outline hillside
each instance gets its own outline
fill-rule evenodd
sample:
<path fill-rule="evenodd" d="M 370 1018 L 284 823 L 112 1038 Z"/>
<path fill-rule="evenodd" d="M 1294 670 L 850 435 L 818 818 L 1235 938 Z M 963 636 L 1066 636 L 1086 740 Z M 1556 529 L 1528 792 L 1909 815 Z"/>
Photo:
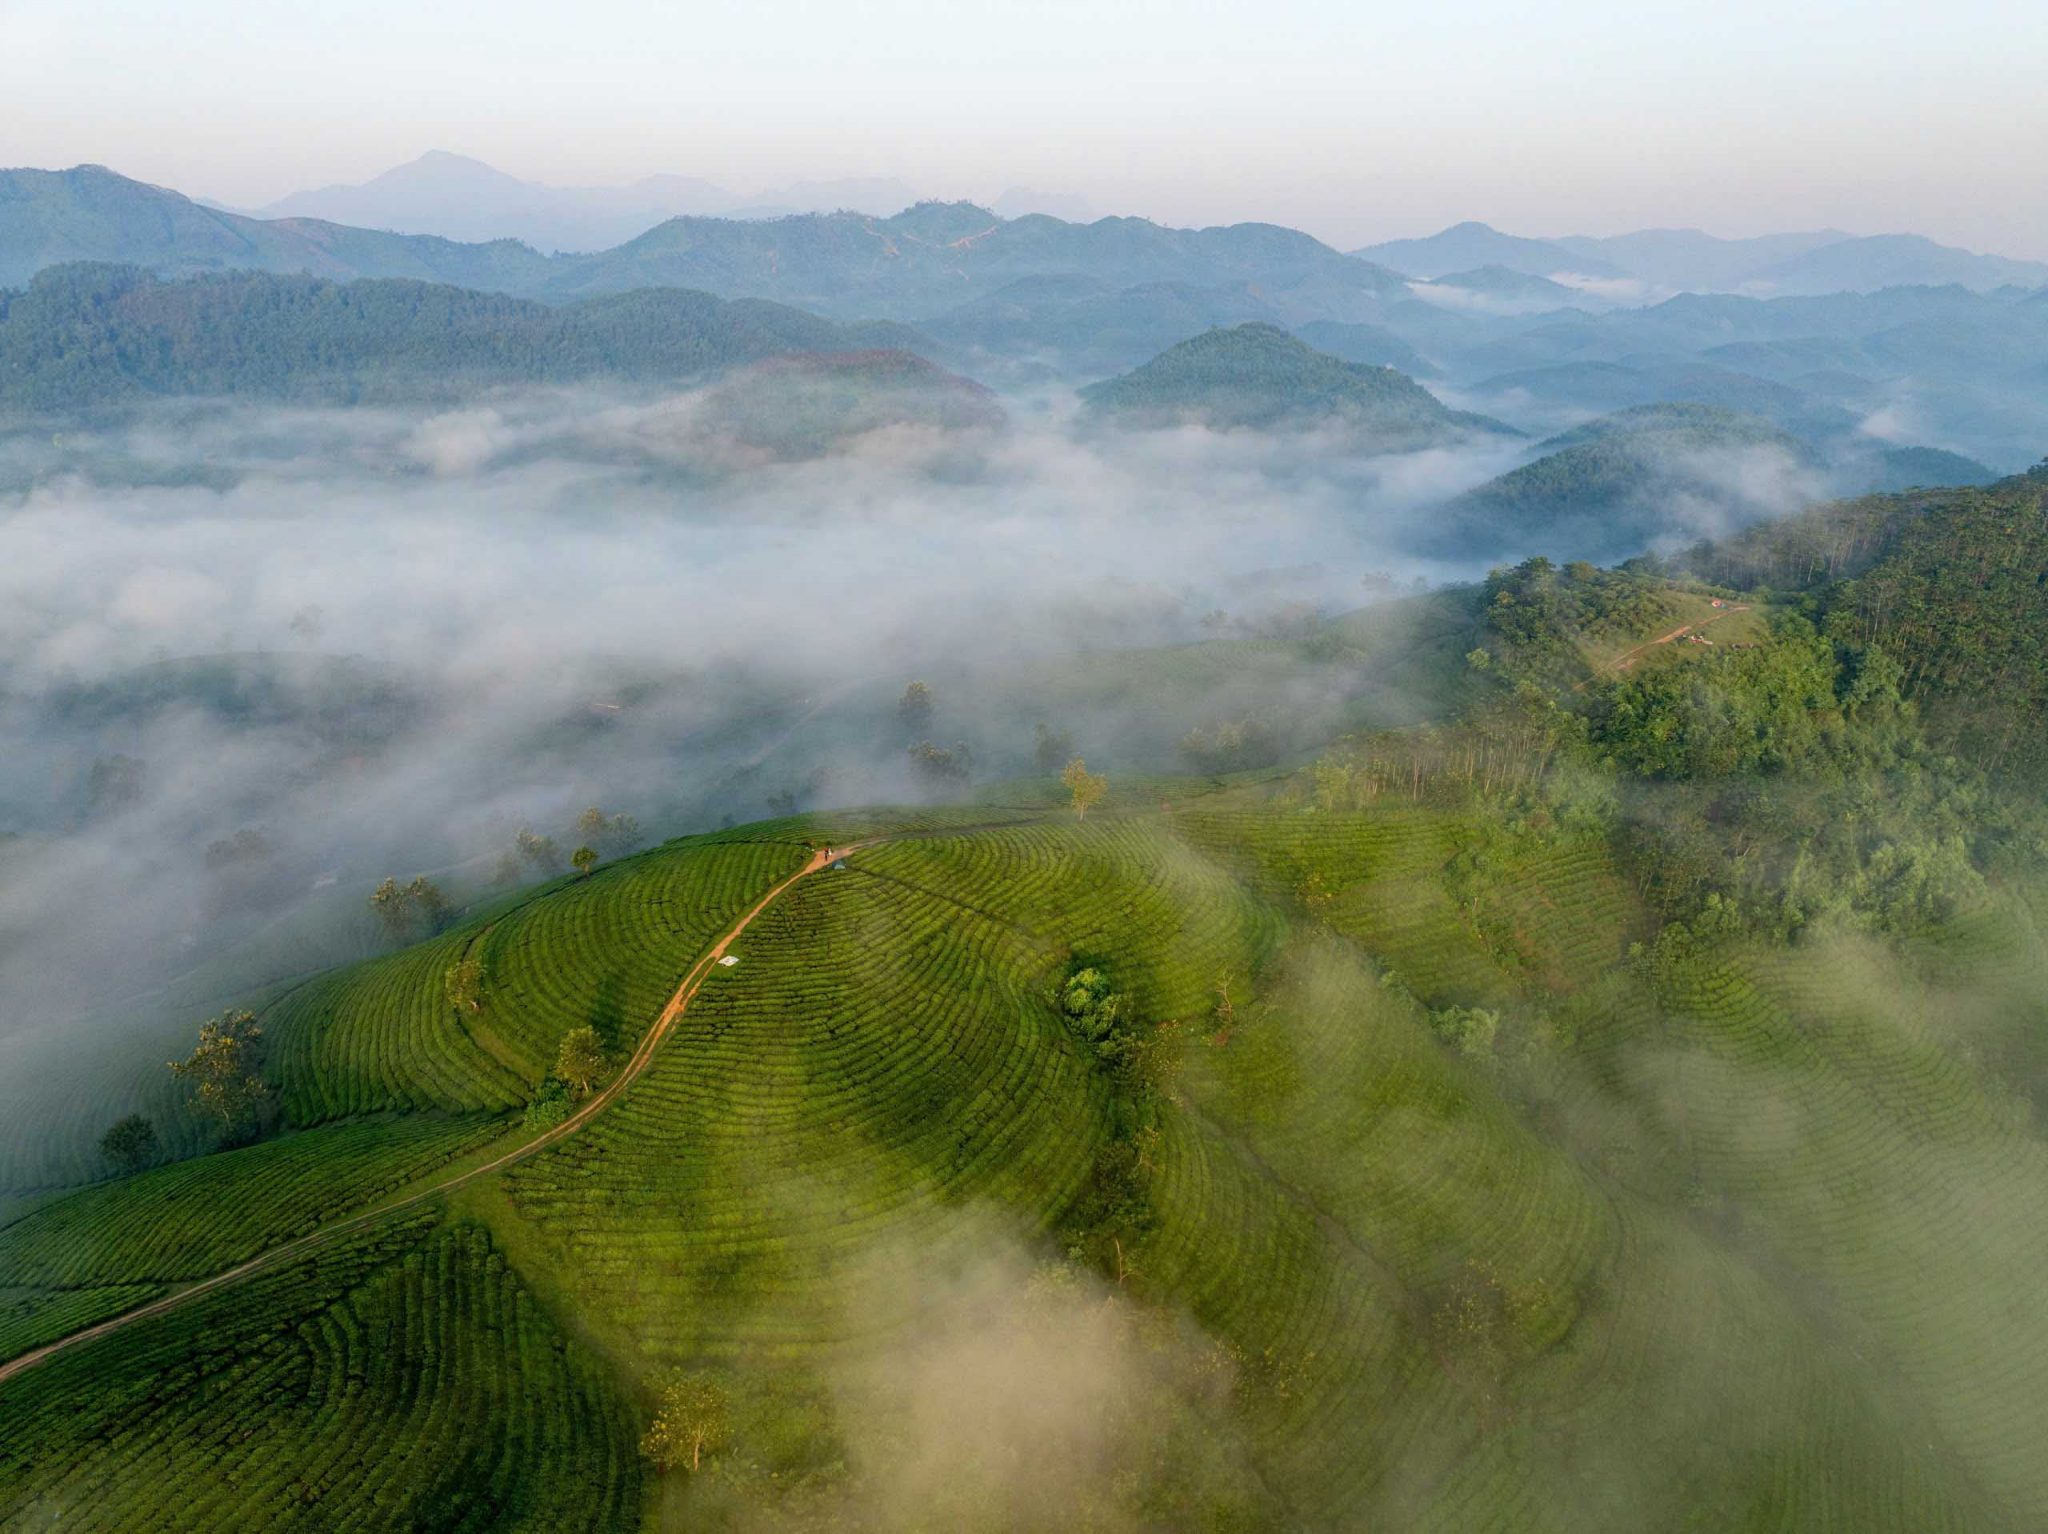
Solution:
<path fill-rule="evenodd" d="M 1735 539 L 1686 551 L 1675 565 L 1736 586 L 1785 588 L 1813 593 L 1827 631 L 1895 655 L 1903 668 L 1902 685 L 1960 752 L 1987 767 L 2037 778 L 2048 769 L 2048 670 L 2040 638 L 2048 629 L 2048 465 L 1990 486 L 1856 500 L 1817 508 Z"/>
<path fill-rule="evenodd" d="M 1341 361 L 1268 324 L 1250 323 L 1227 329 L 1215 329 L 1177 345 L 1132 372 L 1085 388 L 1081 397 L 1095 419 L 1133 430 L 1197 423 L 1215 430 L 1328 430 L 1342 433 L 1367 450 L 1389 452 L 1439 445 L 1477 435 L 1507 433 L 1497 422 L 1449 409 L 1414 381 L 1396 370 Z"/>
<path fill-rule="evenodd" d="M 894 427 L 936 432 L 997 429 L 1007 417 L 988 390 L 904 351 L 876 351 L 774 358 L 741 370 L 711 387 L 697 407 L 688 427 L 711 453 L 789 461 L 818 457 L 869 433 Z"/>
<path fill-rule="evenodd" d="M 203 395 L 336 402 L 408 398 L 446 399 L 513 385 L 619 382 L 674 384 L 784 353 L 851 351 L 918 343 L 909 332 L 891 325 L 846 326 L 779 305 L 672 289 L 625 294 L 559 307 L 445 286 L 394 279 L 348 281 L 248 273 L 161 281 L 133 268 L 79 265 L 48 270 L 22 291 L 0 294 L 0 405 L 23 410 L 65 410 L 149 397 Z"/>
<path fill-rule="evenodd" d="M 1165 784 L 1123 780 L 1082 820 L 1042 781 L 997 785 L 973 805 L 791 818 L 683 840 L 483 904 L 428 940 L 254 999 L 277 1122 L 250 1143 L 14 1203 L 0 1225 L 0 1356 L 13 1357 L 315 1232 L 284 1258 L 0 1378 L 0 1520 L 57 1505 L 87 1525 L 664 1527 L 1105 1525 L 1142 1528 L 2031 1529 L 2048 1513 L 2040 1456 L 2048 1330 L 2028 1305 L 2048 1223 L 2042 869 L 2014 851 L 2041 821 L 1930 744 L 1877 650 L 1752 605 L 1722 630 L 1708 592 L 1643 573 L 1530 563 L 1490 580 L 1467 637 L 1486 688 L 1464 719 L 1338 741 L 1299 770 Z M 686 1400 L 718 1403 L 701 1468 L 658 1474 L 635 1447 L 679 1369 Z M 554 1069 L 565 1032 L 589 1025 L 622 1091 L 594 1090 L 575 1120 Z M 475 1004 L 459 1003 L 447 976 L 475 960 Z M 1897 507 L 1894 549 L 1925 519 Z M 1728 644 L 1668 637 L 1674 619 Z"/>
<path fill-rule="evenodd" d="M 1634 407 L 1603 417 L 1536 445 L 1533 460 L 1451 501 L 1433 528 L 1432 548 L 1483 553 L 1569 549 L 1611 559 L 1662 541 L 1689 540 L 1734 522 L 1755 521 L 1802 495 L 1801 476 L 1815 476 L 1819 467 L 1810 448 L 1758 418 L 1700 405 L 1677 404 Z"/>
<path fill-rule="evenodd" d="M 170 276 L 241 269 L 303 273 L 340 279 L 362 276 L 399 277 L 501 291 L 518 290 L 537 281 L 547 259 L 511 240 L 468 245 L 436 237 L 399 235 L 305 219 L 261 220 L 202 206 L 176 192 L 131 180 L 101 166 L 85 165 L 62 171 L 0 169 L 0 287 L 18 287 L 49 266 L 78 261 L 125 263 Z"/>
<path fill-rule="evenodd" d="M 1493 267 L 1544 279 L 1563 272 L 1606 278 L 1624 277 L 1624 270 L 1601 256 L 1576 251 L 1554 242 L 1509 235 L 1477 222 L 1464 222 L 1424 238 L 1400 240 L 1369 246 L 1353 252 L 1356 256 L 1413 277 L 1433 280 L 1449 274 Z"/>
<path fill-rule="evenodd" d="M 1919 235 L 1899 234 L 1841 240 L 1760 267 L 1744 276 L 1744 286 L 1764 293 L 1813 294 L 1867 292 L 1907 285 L 1938 286 L 1952 284 L 1982 292 L 2008 286 L 2038 289 L 2048 285 L 2048 263 L 2015 260 L 1944 246 Z"/>

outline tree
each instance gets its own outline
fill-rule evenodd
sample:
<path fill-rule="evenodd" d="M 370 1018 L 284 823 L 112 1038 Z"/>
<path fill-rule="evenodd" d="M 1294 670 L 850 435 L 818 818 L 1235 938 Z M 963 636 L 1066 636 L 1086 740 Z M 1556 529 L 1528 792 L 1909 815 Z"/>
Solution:
<path fill-rule="evenodd" d="M 571 865 L 580 876 L 587 876 L 598 863 L 600 855 L 592 848 L 586 845 L 578 847 L 571 857 Z"/>
<path fill-rule="evenodd" d="M 664 1386 L 659 1407 L 641 1443 L 641 1451 L 660 1471 L 665 1472 L 686 1461 L 693 1472 L 701 1467 L 702 1456 L 723 1446 L 727 1438 L 729 1409 L 726 1393 L 719 1381 L 706 1373 L 674 1373 Z"/>
<path fill-rule="evenodd" d="M 1083 758 L 1076 756 L 1064 768 L 1060 780 L 1070 793 L 1072 806 L 1078 819 L 1085 819 L 1086 812 L 1107 794 L 1108 784 L 1106 776 L 1088 772 Z"/>
<path fill-rule="evenodd" d="M 181 1080 L 193 1082 L 193 1106 L 219 1122 L 224 1130 L 234 1130 L 252 1118 L 265 1100 L 269 1090 L 259 1071 L 259 1053 L 262 1030 L 248 1011 L 230 1011 L 202 1025 L 197 1046 L 187 1060 L 168 1062 L 168 1068 Z"/>
<path fill-rule="evenodd" d="M 599 1037 L 595 1029 L 587 1025 L 570 1029 L 561 1040 L 555 1074 L 575 1089 L 579 1096 L 588 1094 L 595 1080 L 605 1073 L 608 1063 Z"/>
<path fill-rule="evenodd" d="M 422 876 L 416 876 L 406 888 L 406 893 L 416 915 L 415 919 L 429 936 L 447 926 L 454 914 L 454 905 L 436 884 Z"/>
<path fill-rule="evenodd" d="M 117 813 L 140 803 L 144 790 L 144 763 L 123 753 L 95 759 L 89 771 L 87 789 L 89 815 L 94 818 Z"/>
<path fill-rule="evenodd" d="M 1034 759 L 1038 772 L 1049 776 L 1059 771 L 1064 762 L 1073 758 L 1075 754 L 1072 734 L 1065 730 L 1053 731 L 1041 722 L 1036 727 Z"/>
<path fill-rule="evenodd" d="M 641 842 L 640 825 L 632 815 L 622 813 L 608 814 L 593 805 L 581 813 L 576 823 L 576 830 L 585 845 L 597 848 L 606 855 L 617 856 L 631 850 Z"/>
<path fill-rule="evenodd" d="M 423 876 L 417 876 L 404 886 L 388 876 L 371 895 L 370 903 L 391 940 L 400 942 L 431 935 L 445 926 L 453 914 L 453 906 L 438 886 Z"/>
<path fill-rule="evenodd" d="M 519 857 L 540 872 L 548 874 L 558 872 L 562 865 L 558 846 L 553 838 L 538 834 L 530 829 L 521 829 L 514 840 Z"/>
<path fill-rule="evenodd" d="M 952 748 L 943 748 L 926 739 L 908 748 L 912 764 L 921 776 L 934 783 L 948 783 L 966 781 L 972 770 L 971 749 L 963 742 L 956 742 Z"/>
<path fill-rule="evenodd" d="M 124 1172 L 133 1174 L 157 1159 L 159 1148 L 158 1138 L 152 1120 L 139 1114 L 130 1114 L 115 1123 L 100 1140 L 99 1147 L 105 1157 Z"/>
<path fill-rule="evenodd" d="M 925 682 L 918 680 L 908 683 L 897 705 L 898 720 L 908 734 L 920 735 L 928 728 L 934 711 L 933 692 Z"/>
<path fill-rule="evenodd" d="M 483 1008 L 483 966 L 481 958 L 472 953 L 461 958 L 445 972 L 444 981 L 445 992 L 450 1005 L 458 1011 L 481 1012 Z"/>

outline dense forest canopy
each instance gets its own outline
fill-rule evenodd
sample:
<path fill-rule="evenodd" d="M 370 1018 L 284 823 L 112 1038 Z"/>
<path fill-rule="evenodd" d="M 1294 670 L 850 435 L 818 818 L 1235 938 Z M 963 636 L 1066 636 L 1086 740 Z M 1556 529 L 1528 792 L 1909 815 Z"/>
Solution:
<path fill-rule="evenodd" d="M 766 301 L 721 299 L 681 289 L 651 289 L 558 306 L 401 278 L 349 282 L 248 272 L 164 282 L 134 268 L 81 265 L 48 269 L 24 290 L 0 295 L 0 407 L 49 412 L 152 396 L 211 395 L 326 402 L 455 397 L 481 388 L 607 382 L 681 385 L 737 365 L 791 352 L 846 352 L 918 344 L 903 328 L 884 324 L 846 326 Z"/>

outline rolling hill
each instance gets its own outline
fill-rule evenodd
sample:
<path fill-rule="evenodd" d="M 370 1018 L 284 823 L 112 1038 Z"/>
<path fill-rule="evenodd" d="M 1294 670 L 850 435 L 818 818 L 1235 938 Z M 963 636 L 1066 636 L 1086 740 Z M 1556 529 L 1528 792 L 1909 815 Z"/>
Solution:
<path fill-rule="evenodd" d="M 1499 423 L 1447 408 L 1413 380 L 1391 369 L 1341 361 L 1270 325 L 1251 323 L 1210 331 L 1175 346 L 1134 371 L 1083 390 L 1083 400 L 1094 419 L 1133 430 L 1196 423 L 1217 430 L 1327 430 L 1342 433 L 1369 451 L 1406 451 L 1482 435 L 1507 434 Z"/>
<path fill-rule="evenodd" d="M 1939 576 L 2042 513 L 2038 483 L 1868 504 L 1855 580 L 1814 579 L 1813 596 L 1906 623 L 1831 642 L 1756 591 L 1536 561 L 1495 575 L 1468 611 L 1474 706 L 1431 727 L 1347 737 L 1296 768 L 1177 782 L 1122 780 L 1081 820 L 1047 780 L 991 785 L 971 804 L 787 818 L 694 837 L 482 903 L 427 940 L 254 997 L 276 1122 L 252 1142 L 80 1186 L 20 1185 L 28 1123 L 10 1119 L 0 1177 L 0 1357 L 28 1364 L 0 1373 L 0 1520 L 152 1528 L 411 1526 L 550 1529 L 1111 1525 L 1132 1528 L 2033 1529 L 2048 1512 L 2041 1456 L 2048 1327 L 2029 1304 L 2048 1226 L 2048 1057 L 2040 1044 L 2047 930 L 2033 799 L 1959 761 L 1910 706 L 1968 678 L 1879 660 L 1935 616 L 1949 656 L 1990 616 L 2018 635 L 2033 609 Z M 587 1026 L 608 1061 L 573 1119 L 557 1045 Z M 1915 601 L 1858 605 L 1886 566 L 1936 579 Z M 652 1460 L 666 1400 L 705 1453 Z M 1722 549 L 1728 578 L 1778 560 L 1759 533 Z M 1846 533 L 1839 508 L 1788 531 L 1812 543 Z M 446 977 L 468 959 L 482 979 L 468 1006 Z M 193 1019 L 162 1017 L 167 1049 Z"/>
<path fill-rule="evenodd" d="M 1810 447 L 1758 418 L 1698 404 L 1632 406 L 1537 444 L 1531 461 L 1451 501 L 1431 526 L 1428 547 L 1479 555 L 1571 549 L 1615 559 L 1658 542 L 1691 541 L 1739 523 L 1761 519 L 1811 497 L 1820 480 L 1820 462 Z"/>

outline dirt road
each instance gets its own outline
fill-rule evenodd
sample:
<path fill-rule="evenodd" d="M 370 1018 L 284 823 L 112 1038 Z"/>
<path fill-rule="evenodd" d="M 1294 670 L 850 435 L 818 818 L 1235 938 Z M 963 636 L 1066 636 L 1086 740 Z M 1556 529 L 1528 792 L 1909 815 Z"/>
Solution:
<path fill-rule="evenodd" d="M 0 1366 L 0 1384 L 65 1351 L 181 1305 L 298 1256 L 330 1240 L 358 1231 L 393 1213 L 430 1200 L 478 1178 L 505 1169 L 576 1133 L 603 1112 L 643 1073 L 712 970 L 734 942 L 759 915 L 796 883 L 826 867 L 835 859 L 874 844 L 872 840 L 816 852 L 806 865 L 771 888 L 693 965 L 619 1074 L 562 1121 L 487 1163 L 466 1169 L 388 1204 L 377 1206 L 282 1244 L 236 1266 L 18 1356 Z"/>
<path fill-rule="evenodd" d="M 1636 657 L 1653 648 L 1670 643 L 1690 633 L 1707 628 L 1727 617 L 1750 610 L 1749 604 L 1732 604 L 1701 622 L 1682 625 L 1668 633 L 1635 646 L 1610 659 L 1599 668 L 1600 672 L 1623 671 Z M 1581 681 L 1573 690 L 1582 690 L 1587 683 Z"/>

